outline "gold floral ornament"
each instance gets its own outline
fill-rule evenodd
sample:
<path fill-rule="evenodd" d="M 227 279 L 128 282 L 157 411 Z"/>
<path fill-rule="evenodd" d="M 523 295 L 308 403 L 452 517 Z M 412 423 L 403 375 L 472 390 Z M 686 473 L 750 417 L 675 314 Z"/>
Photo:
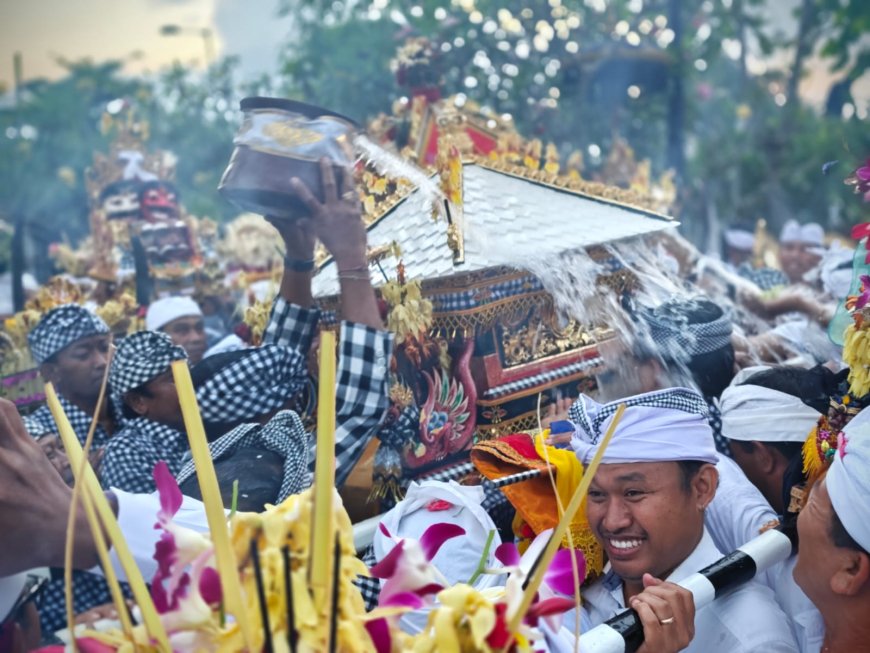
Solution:
<path fill-rule="evenodd" d="M 433 309 L 431 301 L 422 297 L 421 280 L 405 281 L 403 267 L 400 263 L 400 273 L 397 280 L 386 282 L 381 289 L 382 296 L 390 307 L 387 319 L 387 328 L 395 334 L 400 342 L 424 338 L 431 328 L 433 321 Z"/>
<path fill-rule="evenodd" d="M 26 303 L 24 308 L 44 313 L 58 306 L 71 303 L 82 304 L 86 298 L 81 288 L 75 283 L 61 276 L 54 276 L 40 288 L 34 297 Z"/>
<path fill-rule="evenodd" d="M 131 334 L 143 328 L 142 321 L 138 316 L 139 307 L 134 296 L 129 291 L 125 291 L 116 299 L 112 299 L 99 306 L 95 310 L 96 314 L 106 322 L 112 332 L 117 333 Z"/>
<path fill-rule="evenodd" d="M 245 309 L 243 322 L 249 327 L 251 335 L 251 344 L 258 347 L 262 342 L 264 334 L 268 324 L 272 308 L 272 301 L 261 301 L 257 300 L 252 305 Z"/>

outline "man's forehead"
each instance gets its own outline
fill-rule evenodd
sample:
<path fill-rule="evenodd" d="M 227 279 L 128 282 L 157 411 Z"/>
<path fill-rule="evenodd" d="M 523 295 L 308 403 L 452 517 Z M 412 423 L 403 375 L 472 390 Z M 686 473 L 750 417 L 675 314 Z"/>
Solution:
<path fill-rule="evenodd" d="M 163 327 L 165 330 L 185 326 L 191 326 L 203 322 L 203 316 L 191 315 L 189 316 L 184 316 L 173 319 Z"/>
<path fill-rule="evenodd" d="M 64 351 L 69 351 L 87 349 L 104 345 L 108 343 L 109 338 L 109 334 L 96 334 L 84 337 L 70 344 Z"/>
<path fill-rule="evenodd" d="M 612 463 L 600 464 L 593 482 L 630 482 L 649 481 L 672 475 L 676 470 L 676 463 L 670 461 L 660 462 Z"/>

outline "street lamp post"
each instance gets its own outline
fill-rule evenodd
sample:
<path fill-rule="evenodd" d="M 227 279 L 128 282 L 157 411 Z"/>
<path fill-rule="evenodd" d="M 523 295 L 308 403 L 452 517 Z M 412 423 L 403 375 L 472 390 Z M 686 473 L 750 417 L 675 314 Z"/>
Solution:
<path fill-rule="evenodd" d="M 206 27 L 202 28 L 190 27 L 186 27 L 174 24 L 167 24 L 160 27 L 159 32 L 162 36 L 174 36 L 182 34 L 195 34 L 201 37 L 203 40 L 206 68 L 213 62 L 215 58 L 213 40 L 213 33 L 211 29 Z"/>

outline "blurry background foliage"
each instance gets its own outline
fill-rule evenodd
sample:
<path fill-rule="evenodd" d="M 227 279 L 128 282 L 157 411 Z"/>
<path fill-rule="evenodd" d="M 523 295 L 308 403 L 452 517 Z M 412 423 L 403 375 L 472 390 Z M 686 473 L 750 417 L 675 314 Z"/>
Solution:
<path fill-rule="evenodd" d="M 839 232 L 862 220 L 862 205 L 841 181 L 870 154 L 870 132 L 864 123 L 867 107 L 856 107 L 849 89 L 870 62 L 870 1 L 800 0 L 795 8 L 796 33 L 782 34 L 778 3 L 761 0 L 392 0 L 282 0 L 281 13 L 292 18 L 278 76 L 243 85 L 238 82 L 237 61 L 228 57 L 212 65 L 206 74 L 176 65 L 153 80 L 124 78 L 119 62 L 68 61 L 66 77 L 56 82 L 30 81 L 19 92 L 18 102 L 0 109 L 0 220 L 26 224 L 37 239 L 78 241 L 87 231 L 87 201 L 82 177 L 95 152 L 109 145 L 99 126 L 104 111 L 131 104 L 150 127 L 148 147 L 172 150 L 178 158 L 177 185 L 188 212 L 225 221 L 237 212 L 215 193 L 239 121 L 238 100 L 248 94 L 282 95 L 325 106 L 363 121 L 391 108 L 409 89 L 398 84 L 390 63 L 408 36 L 427 36 L 435 52 L 429 72 L 445 97 L 460 94 L 499 114 L 510 115 L 522 135 L 558 144 L 564 161 L 572 150 L 581 150 L 590 173 L 602 165 L 616 136 L 626 137 L 639 158 L 650 158 L 654 176 L 674 167 L 680 180 L 679 214 L 685 233 L 704 248 L 713 243 L 722 224 L 765 217 L 775 230 L 788 218 L 819 221 Z M 838 75 L 821 110 L 804 106 L 796 99 L 796 88 L 811 56 L 821 56 Z M 840 160 L 828 176 L 821 173 L 823 163 Z"/>

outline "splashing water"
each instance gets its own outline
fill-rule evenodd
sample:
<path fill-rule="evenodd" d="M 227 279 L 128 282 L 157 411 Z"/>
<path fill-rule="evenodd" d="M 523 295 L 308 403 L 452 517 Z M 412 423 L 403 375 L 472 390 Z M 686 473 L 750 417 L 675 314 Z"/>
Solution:
<path fill-rule="evenodd" d="M 364 135 L 360 134 L 354 138 L 354 144 L 366 161 L 372 165 L 380 174 L 395 179 L 405 179 L 415 186 L 419 194 L 430 204 L 440 203 L 444 197 L 443 193 L 439 187 L 424 170 L 407 160 L 374 143 Z"/>

